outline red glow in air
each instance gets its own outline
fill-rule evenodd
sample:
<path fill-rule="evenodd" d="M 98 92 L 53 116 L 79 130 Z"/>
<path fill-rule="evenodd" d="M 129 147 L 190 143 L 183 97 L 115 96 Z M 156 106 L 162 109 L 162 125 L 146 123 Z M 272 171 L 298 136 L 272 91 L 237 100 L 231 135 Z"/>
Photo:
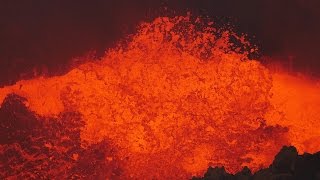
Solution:
<path fill-rule="evenodd" d="M 26 98 L 28 107 L 40 116 L 57 116 L 64 111 L 75 111 L 80 113 L 86 124 L 80 135 L 84 146 L 94 144 L 106 139 L 120 150 L 113 155 L 124 161 L 122 169 L 124 178 L 189 178 L 193 175 L 201 175 L 210 166 L 225 166 L 229 172 L 236 172 L 246 165 L 255 170 L 269 165 L 275 155 L 283 145 L 295 144 L 301 152 L 320 150 L 320 145 L 313 142 L 319 139 L 319 102 L 320 96 L 316 93 L 320 88 L 309 82 L 283 74 L 273 74 L 258 62 L 247 58 L 247 51 L 240 48 L 250 44 L 230 31 L 212 28 L 212 24 L 204 24 L 199 20 L 193 21 L 188 17 L 177 17 L 173 18 L 161 17 L 150 23 L 141 24 L 139 30 L 127 44 L 109 50 L 100 61 L 90 61 L 73 69 L 68 73 L 62 76 L 19 81 L 14 85 L 0 89 L 0 102 L 10 93 L 15 93 Z M 235 39 L 242 47 L 237 47 L 230 39 Z"/>

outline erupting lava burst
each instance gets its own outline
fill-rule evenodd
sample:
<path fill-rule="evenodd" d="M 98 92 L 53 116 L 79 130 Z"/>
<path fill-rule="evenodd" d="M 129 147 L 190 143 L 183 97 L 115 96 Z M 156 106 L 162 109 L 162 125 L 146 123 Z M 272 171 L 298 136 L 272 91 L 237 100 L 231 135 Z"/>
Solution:
<path fill-rule="evenodd" d="M 138 32 L 126 44 L 107 51 L 105 56 L 100 61 L 89 61 L 73 69 L 65 75 L 47 78 L 41 77 L 30 80 L 22 80 L 13 85 L 0 89 L 0 103 L 9 94 L 13 93 L 26 98 L 25 105 L 40 117 L 45 118 L 54 117 L 60 119 L 63 112 L 79 112 L 86 125 L 81 131 L 82 146 L 85 147 L 106 140 L 117 149 L 106 161 L 120 159 L 121 177 L 126 178 L 190 178 L 194 175 L 200 175 L 210 166 L 225 166 L 229 172 L 235 172 L 246 166 L 256 170 L 270 164 L 274 156 L 282 146 L 291 144 L 297 146 L 300 152 L 320 150 L 320 145 L 312 142 L 320 139 L 318 118 L 319 102 L 320 96 L 316 94 L 309 99 L 313 104 L 303 117 L 295 116 L 302 107 L 297 104 L 302 101 L 301 92 L 295 88 L 296 79 L 280 75 L 272 76 L 268 69 L 256 61 L 248 59 L 248 52 L 256 50 L 249 48 L 250 44 L 230 31 L 212 28 L 213 23 L 204 23 L 198 19 L 193 20 L 189 16 L 169 18 L 165 17 L 157 18 L 153 22 L 141 24 Z M 305 82 L 305 88 L 316 92 L 319 88 Z M 306 125 L 305 117 L 311 117 L 313 125 Z M 291 89 L 295 100 L 286 94 Z M 302 81 L 297 86 L 301 87 Z"/>

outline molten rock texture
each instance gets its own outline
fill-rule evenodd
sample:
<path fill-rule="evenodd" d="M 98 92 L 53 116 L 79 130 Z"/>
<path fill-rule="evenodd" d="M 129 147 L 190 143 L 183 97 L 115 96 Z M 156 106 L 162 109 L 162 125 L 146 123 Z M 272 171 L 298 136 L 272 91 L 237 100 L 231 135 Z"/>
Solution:
<path fill-rule="evenodd" d="M 320 179 L 320 152 L 313 154 L 306 153 L 302 155 L 298 155 L 296 148 L 292 146 L 288 147 L 284 146 L 281 150 L 275 157 L 272 164 L 268 168 L 262 169 L 253 174 L 246 166 L 241 172 L 236 173 L 235 175 L 227 173 L 223 167 L 221 168 L 216 167 L 216 168 L 209 167 L 206 173 L 201 178 L 197 177 L 191 178 L 194 180 L 237 180 L 241 179 L 246 180 L 276 179 L 287 180 L 303 180 L 305 179 L 316 180 Z"/>
<path fill-rule="evenodd" d="M 40 77 L 29 80 L 23 80 L 0 89 L 0 99 L 2 111 L 11 115 L 3 119 L 3 133 L 10 135 L 2 142 L 11 144 L 0 145 L 4 153 L 11 153 L 11 157 L 24 164 L 14 165 L 15 161 L 2 160 L 7 168 L 15 169 L 2 172 L 14 176 L 21 167 L 28 168 L 34 173 L 43 169 L 49 172 L 51 176 L 60 175 L 69 175 L 80 169 L 99 175 L 103 172 L 110 178 L 119 173 L 122 179 L 160 179 L 184 179 L 203 174 L 208 166 L 224 166 L 228 172 L 234 173 L 246 166 L 255 171 L 270 164 L 273 157 L 282 146 L 309 140 L 307 145 L 315 149 L 320 145 L 311 143 L 310 138 L 318 139 L 317 122 L 314 118 L 313 131 L 306 136 L 301 136 L 300 127 L 296 128 L 293 123 L 288 126 L 283 115 L 272 103 L 274 85 L 271 72 L 257 61 L 249 60 L 248 56 L 250 52 L 256 51 L 244 38 L 225 28 L 214 28 L 214 23 L 188 17 L 158 18 L 151 22 L 141 24 L 136 34 L 131 36 L 127 42 L 119 43 L 118 47 L 108 50 L 100 60 L 91 60 L 71 69 L 66 75 L 51 77 Z M 93 162 L 92 168 L 83 168 L 82 163 Z M 29 146 L 36 146 L 36 150 L 28 150 Z M 284 94 L 282 86 L 276 86 Z M 284 101 L 276 101 L 280 107 Z M 22 142 L 23 146 L 17 143 L 17 139 Z M 104 167 L 108 170 L 98 170 Z"/>

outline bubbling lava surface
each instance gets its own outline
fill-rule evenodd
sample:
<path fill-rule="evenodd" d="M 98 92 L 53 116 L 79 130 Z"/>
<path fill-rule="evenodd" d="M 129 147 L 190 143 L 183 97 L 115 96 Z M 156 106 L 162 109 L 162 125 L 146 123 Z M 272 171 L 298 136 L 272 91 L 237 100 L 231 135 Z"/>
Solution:
<path fill-rule="evenodd" d="M 0 103 L 9 93 L 14 93 L 27 99 L 26 106 L 40 117 L 59 117 L 62 112 L 78 112 L 86 123 L 85 127 L 81 130 L 81 140 L 84 147 L 107 140 L 119 150 L 113 155 L 123 161 L 121 169 L 123 178 L 170 179 L 190 178 L 194 175 L 202 175 L 209 166 L 223 166 L 230 172 L 236 172 L 247 166 L 255 171 L 270 164 L 274 156 L 283 145 L 294 145 L 302 152 L 307 151 L 312 152 L 320 149 L 320 145 L 314 142 L 320 141 L 319 122 L 320 99 L 318 86 L 288 75 L 273 74 L 257 61 L 248 59 L 248 52 L 256 50 L 248 48 L 250 44 L 229 30 L 213 28 L 214 23 L 205 23 L 198 19 L 192 20 L 188 17 L 160 17 L 149 23 L 142 23 L 137 33 L 125 43 L 107 51 L 104 57 L 98 61 L 90 61 L 73 68 L 66 75 L 47 78 L 41 77 L 30 80 L 23 80 L 0 89 Z M 305 98 L 306 92 L 313 93 Z"/>

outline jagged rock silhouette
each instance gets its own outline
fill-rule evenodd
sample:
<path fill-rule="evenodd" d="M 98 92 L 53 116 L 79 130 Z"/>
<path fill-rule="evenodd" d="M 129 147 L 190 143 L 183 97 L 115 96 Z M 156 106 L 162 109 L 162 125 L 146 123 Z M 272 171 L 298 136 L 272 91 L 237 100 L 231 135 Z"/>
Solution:
<path fill-rule="evenodd" d="M 298 153 L 295 147 L 291 146 L 290 147 L 284 146 L 276 156 L 272 164 L 268 168 L 262 169 L 253 174 L 252 174 L 250 170 L 246 167 L 240 172 L 233 175 L 227 173 L 223 167 L 217 168 L 216 166 L 215 168 L 209 167 L 207 171 L 203 177 L 194 177 L 193 180 L 267 180 L 271 179 L 284 180 L 316 180 L 320 179 L 320 152 L 313 154 L 306 153 L 302 155 L 298 155 Z"/>

